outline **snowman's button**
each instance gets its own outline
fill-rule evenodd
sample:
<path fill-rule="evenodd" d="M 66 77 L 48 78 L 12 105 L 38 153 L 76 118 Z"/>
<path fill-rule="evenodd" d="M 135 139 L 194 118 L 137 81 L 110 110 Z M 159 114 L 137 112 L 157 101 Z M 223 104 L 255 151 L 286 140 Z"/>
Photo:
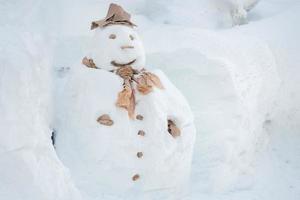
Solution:
<path fill-rule="evenodd" d="M 170 120 L 168 120 L 168 132 L 175 138 L 180 136 L 181 135 L 181 131 L 180 130 L 177 126 L 174 121 Z"/>
<path fill-rule="evenodd" d="M 143 157 L 143 153 L 141 152 L 137 152 L 137 157 L 139 158 Z"/>
<path fill-rule="evenodd" d="M 105 114 L 101 115 L 99 118 L 98 116 L 97 122 L 103 125 L 110 126 L 112 126 L 114 122 L 113 121 L 108 114 Z"/>
<path fill-rule="evenodd" d="M 138 133 L 138 135 L 143 136 L 145 136 L 145 132 L 143 130 L 139 130 Z"/>
<path fill-rule="evenodd" d="M 140 175 L 139 174 L 135 174 L 132 178 L 133 181 L 137 181 L 140 177 Z"/>
<path fill-rule="evenodd" d="M 136 119 L 139 120 L 143 120 L 144 117 L 143 116 L 139 114 L 139 115 L 136 116 Z"/>

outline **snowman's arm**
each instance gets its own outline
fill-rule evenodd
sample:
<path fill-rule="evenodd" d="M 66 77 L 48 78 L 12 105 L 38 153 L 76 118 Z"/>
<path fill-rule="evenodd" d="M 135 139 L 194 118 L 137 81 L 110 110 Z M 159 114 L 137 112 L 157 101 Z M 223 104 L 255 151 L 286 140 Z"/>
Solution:
<path fill-rule="evenodd" d="M 195 129 L 193 115 L 189 105 L 187 101 L 183 95 L 181 93 L 171 82 L 161 70 L 156 70 L 152 72 L 157 75 L 160 79 L 162 83 L 164 88 L 163 90 L 164 96 L 165 96 L 167 101 L 168 109 L 167 113 L 168 119 L 172 120 L 180 130 L 181 132 L 180 138 L 181 137 L 182 138 L 184 146 L 188 145 L 188 144 L 194 140 L 195 134 Z M 190 140 L 190 142 L 188 141 L 185 140 Z"/>

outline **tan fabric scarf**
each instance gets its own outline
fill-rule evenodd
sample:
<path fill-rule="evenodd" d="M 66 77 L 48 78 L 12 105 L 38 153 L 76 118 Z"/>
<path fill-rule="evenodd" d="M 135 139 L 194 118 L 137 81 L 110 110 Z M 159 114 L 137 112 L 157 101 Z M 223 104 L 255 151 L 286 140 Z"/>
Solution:
<path fill-rule="evenodd" d="M 121 107 L 127 109 L 128 115 L 132 120 L 135 116 L 135 108 L 136 104 L 135 99 L 135 94 L 134 83 L 136 84 L 136 88 L 141 94 L 146 95 L 153 91 L 153 88 L 156 87 L 160 89 L 164 89 L 159 77 L 154 74 L 143 69 L 139 71 L 134 69 L 129 65 L 121 65 L 116 67 L 118 69 L 109 71 L 118 74 L 123 80 L 123 90 L 118 93 L 118 97 L 116 103 L 117 107 Z M 82 63 L 87 67 L 96 69 L 100 69 L 95 64 L 92 59 L 87 59 L 89 58 L 83 57 Z"/>

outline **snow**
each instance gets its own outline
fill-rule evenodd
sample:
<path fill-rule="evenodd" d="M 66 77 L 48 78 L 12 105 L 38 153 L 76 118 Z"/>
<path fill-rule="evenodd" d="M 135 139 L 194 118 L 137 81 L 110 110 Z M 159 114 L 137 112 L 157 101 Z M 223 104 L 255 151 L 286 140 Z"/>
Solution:
<path fill-rule="evenodd" d="M 124 1 L 116 1 L 133 14 L 133 20 L 138 26 L 137 30 L 145 45 L 146 55 L 146 67 L 151 68 L 160 68 L 186 97 L 194 113 L 197 130 L 197 140 L 195 145 L 189 191 L 184 200 L 205 199 L 299 199 L 300 164 L 299 133 L 300 110 L 299 73 L 298 69 L 300 44 L 299 35 L 300 29 L 298 23 L 300 6 L 297 0 L 269 0 L 261 1 L 245 15 L 246 3 L 241 5 L 241 1 L 217 1 L 217 9 L 211 1 L 146 1 L 130 2 Z M 89 199 L 74 184 L 72 176 L 58 158 L 51 144 L 52 112 L 60 103 L 59 94 L 67 82 L 71 67 L 85 56 L 92 34 L 89 30 L 90 21 L 103 17 L 110 1 L 51 1 L 29 0 L 24 3 L 13 1 L 0 2 L 0 9 L 4 17 L 0 19 L 1 29 L 0 106 L 1 113 L 0 172 L 0 199 L 74 199 L 83 195 L 85 199 Z M 241 26 L 231 26 L 236 24 L 235 17 L 245 24 Z M 233 16 L 231 11 L 236 9 L 241 12 Z M 113 196 L 106 196 L 102 199 L 117 199 Z"/>
<path fill-rule="evenodd" d="M 92 58 L 96 65 L 103 69 L 108 71 L 116 68 L 111 64 L 112 59 L 113 60 L 118 63 L 127 63 L 134 60 L 136 61 L 132 65 L 134 68 L 139 70 L 145 66 L 145 53 L 144 48 L 142 42 L 139 37 L 139 36 L 133 29 L 129 27 L 125 27 L 121 25 L 117 25 L 113 26 L 109 26 L 103 30 L 99 28 L 94 30 L 95 34 L 92 40 L 87 53 L 88 58 Z M 112 34 L 117 37 L 114 39 L 108 39 Z M 132 46 L 135 48 L 128 48 L 122 49 L 119 47 L 125 47 L 128 46 Z M 129 36 L 133 37 L 132 41 Z"/>
<path fill-rule="evenodd" d="M 162 72 L 158 70 L 152 70 L 161 80 L 164 89 L 155 88 L 151 93 L 144 95 L 136 90 L 135 95 L 136 106 L 134 114 L 140 114 L 145 118 L 141 120 L 133 120 L 129 118 L 126 110 L 115 106 L 118 94 L 123 88 L 123 79 L 109 71 L 117 68 L 110 63 L 112 60 L 118 63 L 127 63 L 132 60 L 137 60 L 131 65 L 135 70 L 140 70 L 145 67 L 144 63 L 145 57 L 142 44 L 134 30 L 129 27 L 114 25 L 101 30 L 96 30 L 93 40 L 93 46 L 89 48 L 91 56 L 99 69 L 87 68 L 79 62 L 70 68 L 65 87 L 58 96 L 59 102 L 54 111 L 55 117 L 54 127 L 57 133 L 56 142 L 56 151 L 62 162 L 69 168 L 77 186 L 83 192 L 95 199 L 99 198 L 103 195 L 115 195 L 124 198 L 130 196 L 138 196 L 142 199 L 149 198 L 159 193 L 161 198 L 167 194 L 167 198 L 172 193 L 180 196 L 182 185 L 186 182 L 190 172 L 192 153 L 196 133 L 192 113 L 186 100 Z M 174 138 L 168 133 L 167 126 L 168 119 L 173 120 L 181 131 L 181 137 Z M 113 121 L 113 125 L 109 127 L 99 124 L 96 119 L 102 114 L 108 114 Z M 137 173 L 141 178 L 134 182 L 130 179 Z M 143 152 L 143 158 L 137 158 L 137 152 Z M 133 49 L 122 49 L 121 46 L 133 46 Z M 140 130 L 145 131 L 145 136 L 137 135 Z M 111 39 L 110 34 L 115 34 L 115 38 Z M 139 75 L 135 75 L 136 81 Z M 132 86 L 136 88 L 134 81 Z M 130 34 L 134 39 L 130 39 Z"/>
<path fill-rule="evenodd" d="M 40 37 L 26 34 L 21 36 L 13 30 L 9 30 L 11 38 L 7 37 L 1 43 L 1 47 L 2 58 L 0 86 L 1 92 L 0 109 L 2 113 L 0 127 L 1 125 L 0 160 L 0 193 L 1 199 L 78 199 L 80 194 L 73 185 L 71 178 L 67 170 L 58 158 L 50 140 L 50 135 L 51 131 L 49 125 L 50 114 L 47 110 L 51 106 L 50 99 L 50 61 L 48 60 L 47 51 L 38 50 L 42 42 Z"/>

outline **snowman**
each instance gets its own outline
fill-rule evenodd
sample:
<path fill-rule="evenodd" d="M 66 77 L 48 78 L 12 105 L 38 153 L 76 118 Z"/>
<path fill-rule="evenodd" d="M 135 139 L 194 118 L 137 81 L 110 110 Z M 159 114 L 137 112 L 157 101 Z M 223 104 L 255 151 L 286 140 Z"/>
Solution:
<path fill-rule="evenodd" d="M 135 25 L 130 20 L 130 15 L 119 6 L 115 4 L 111 4 L 105 19 L 93 22 L 91 28 L 95 33 L 93 40 L 93 46 L 82 62 L 73 68 L 63 92 L 63 97 L 60 103 L 62 115 L 57 119 L 56 129 L 57 133 L 56 142 L 56 148 L 58 155 L 62 161 L 69 169 L 78 188 L 87 195 L 97 198 L 104 194 L 118 195 L 124 199 L 133 195 L 137 199 L 145 199 L 147 194 L 162 192 L 176 192 L 182 190 L 188 180 L 191 162 L 193 146 L 195 139 L 195 130 L 192 113 L 186 100 L 178 90 L 160 70 L 149 71 L 145 67 L 145 55 L 142 43 L 134 29 Z"/>

